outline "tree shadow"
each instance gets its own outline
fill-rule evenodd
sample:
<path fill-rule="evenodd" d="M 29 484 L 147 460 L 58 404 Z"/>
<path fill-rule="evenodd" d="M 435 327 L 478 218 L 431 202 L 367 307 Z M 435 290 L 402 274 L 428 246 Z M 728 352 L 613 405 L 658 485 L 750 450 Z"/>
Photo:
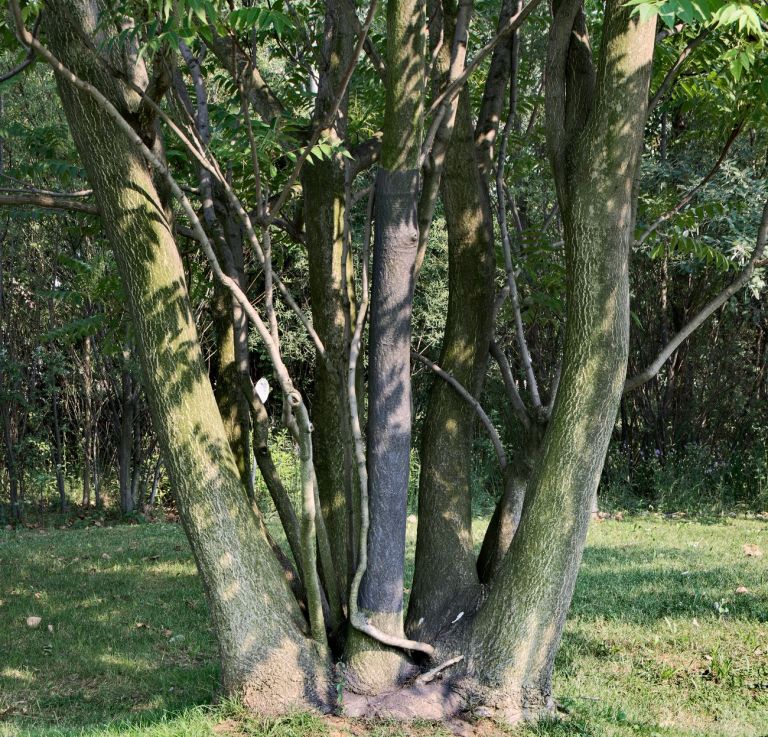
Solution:
<path fill-rule="evenodd" d="M 735 595 L 734 590 L 748 578 L 758 574 L 741 575 L 733 566 L 702 566 L 701 554 L 691 551 L 668 547 L 657 548 L 596 546 L 586 548 L 576 586 L 571 615 L 588 620 L 613 620 L 643 627 L 652 627 L 667 618 L 705 619 L 719 616 L 716 605 L 726 599 L 729 619 L 749 620 L 762 623 L 768 622 L 768 591 L 763 587 L 757 587 L 747 595 Z"/>

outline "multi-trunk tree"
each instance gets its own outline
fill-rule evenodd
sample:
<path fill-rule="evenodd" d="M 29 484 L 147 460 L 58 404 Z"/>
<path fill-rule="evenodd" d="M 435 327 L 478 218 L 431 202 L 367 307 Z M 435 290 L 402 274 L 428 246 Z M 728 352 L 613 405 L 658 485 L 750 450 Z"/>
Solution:
<path fill-rule="evenodd" d="M 247 3 L 116 3 L 105 0 L 53 0 L 23 8 L 11 0 L 10 9 L 19 42 L 49 65 L 121 277 L 154 430 L 208 599 L 227 692 L 260 713 L 337 706 L 339 685 L 349 712 L 433 717 L 460 711 L 469 701 L 510 722 L 551 712 L 553 666 L 576 578 L 594 498 L 622 394 L 648 379 L 694 329 L 749 280 L 764 251 L 768 214 L 764 214 L 754 251 L 738 278 L 674 337 L 647 370 L 626 383 L 630 320 L 629 258 L 635 237 L 638 174 L 645 137 L 657 17 L 614 0 L 593 7 L 578 0 L 503 2 L 484 47 L 468 50 L 473 2 L 388 0 L 379 17 L 375 1 L 360 15 L 347 0 L 330 0 L 301 16 Z M 543 75 L 546 145 L 565 257 L 565 326 L 559 369 L 543 381 L 536 371 L 523 317 L 517 228 L 523 219 L 504 168 L 524 130 L 520 97 L 521 34 L 531 16 L 550 23 L 538 57 L 525 60 Z M 438 204 L 444 213 L 448 240 L 448 305 L 439 365 L 420 355 L 435 377 L 421 439 L 418 537 L 413 588 L 405 611 L 405 533 L 412 438 L 411 317 L 414 294 Z M 270 402 L 299 449 L 302 505 L 295 509 L 270 456 L 266 400 L 254 384 L 252 344 L 269 360 L 282 403 Z M 471 456 L 477 418 L 490 435 L 503 471 L 504 490 L 478 558 L 472 533 Z M 214 283 L 215 388 L 207 372 L 180 247 L 191 239 L 206 257 Z M 499 364 L 522 450 L 512 458 L 480 402 L 490 356 Z M 311 397 L 289 372 L 282 347 L 287 324 L 301 325 L 315 349 L 317 369 Z M 279 268 L 279 246 L 291 241 L 306 247 L 311 317 Z M 254 458 L 280 516 L 288 551 L 272 538 L 253 496 Z M 305 86 L 269 86 L 264 49 L 281 48 Z M 513 365 L 494 337 L 500 314 L 514 327 L 517 357 Z M 480 107 L 474 111 L 468 79 L 485 65 Z M 372 31 L 381 20 L 386 29 L 383 49 Z M 360 90 L 383 84 L 380 102 Z M 285 45 L 286 25 L 303 43 Z M 359 107 L 375 109 L 361 124 Z"/>

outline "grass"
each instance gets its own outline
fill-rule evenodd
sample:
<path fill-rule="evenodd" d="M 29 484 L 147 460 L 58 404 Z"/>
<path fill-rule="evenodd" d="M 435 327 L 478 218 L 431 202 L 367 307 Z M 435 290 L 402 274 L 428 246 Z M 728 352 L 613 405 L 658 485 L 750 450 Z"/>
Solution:
<path fill-rule="evenodd" d="M 438 726 L 362 725 L 300 714 L 268 724 L 245 716 L 234 703 L 215 705 L 217 676 L 216 652 L 199 581 L 181 527 L 160 523 L 132 526 L 0 531 L 0 737 L 69 735 L 155 737 L 237 734 L 273 737 L 440 735 L 448 733 Z M 593 524 L 556 672 L 555 693 L 570 715 L 562 721 L 513 732 L 522 736 L 766 737 L 768 724 L 768 558 L 746 557 L 742 546 L 754 543 L 768 554 L 768 523 L 754 520 L 728 519 L 714 523 L 635 516 Z M 26 626 L 29 615 L 43 618 L 36 630 Z"/>

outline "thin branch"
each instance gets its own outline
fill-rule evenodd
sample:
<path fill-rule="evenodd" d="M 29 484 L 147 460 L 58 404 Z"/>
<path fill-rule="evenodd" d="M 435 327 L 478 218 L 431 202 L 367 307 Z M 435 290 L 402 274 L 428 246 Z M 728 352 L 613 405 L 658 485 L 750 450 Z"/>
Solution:
<path fill-rule="evenodd" d="M 699 35 L 690 41 L 679 55 L 675 62 L 666 74 L 655 94 L 651 98 L 648 105 L 647 115 L 649 116 L 653 111 L 661 102 L 672 86 L 682 69 L 686 64 L 693 51 L 705 41 L 710 32 L 711 28 L 705 28 Z"/>
<path fill-rule="evenodd" d="M 35 52 L 33 48 L 29 47 L 27 57 L 18 65 L 0 76 L 0 83 L 8 81 L 19 74 L 32 64 L 35 60 Z M 35 21 L 32 32 L 32 37 L 36 39 L 43 16 L 43 12 L 41 9 Z"/>
<path fill-rule="evenodd" d="M 449 659 L 417 677 L 415 681 L 415 685 L 426 685 L 435 679 L 441 672 L 463 660 L 463 656 L 459 655 Z"/>
<path fill-rule="evenodd" d="M 531 420 L 526 407 L 517 389 L 510 364 L 505 354 L 495 340 L 490 342 L 490 354 L 496 361 L 499 366 L 507 395 L 512 405 L 513 410 L 518 417 L 525 428 L 529 428 L 531 424 Z"/>
<path fill-rule="evenodd" d="M 507 148 L 515 114 L 513 109 L 506 122 L 499 150 L 496 182 L 497 196 L 498 217 L 501 234 L 505 265 L 506 277 L 513 309 L 517 342 L 521 360 L 525 372 L 532 403 L 535 409 L 540 410 L 542 405 L 539 393 L 531 356 L 525 336 L 518 290 L 514 267 L 512 262 L 511 243 L 507 222 L 504 192 L 504 171 Z"/>
<path fill-rule="evenodd" d="M 477 399 L 451 374 L 444 370 L 425 356 L 412 349 L 411 354 L 413 358 L 427 367 L 438 376 L 449 384 L 457 393 L 464 400 L 473 408 L 484 427 L 494 447 L 502 472 L 506 470 L 508 464 L 505 451 L 498 433 L 489 417 Z"/>
<path fill-rule="evenodd" d="M 672 218 L 689 204 L 700 190 L 709 183 L 718 171 L 724 162 L 731 147 L 743 129 L 746 118 L 742 118 L 733 128 L 717 160 L 708 172 L 697 185 L 687 192 L 675 206 L 655 220 L 642 234 L 636 241 L 636 245 L 640 245 L 663 224 Z"/>
<path fill-rule="evenodd" d="M 768 239 L 768 201 L 763 209 L 761 222 L 758 231 L 755 248 L 747 264 L 731 284 L 701 309 L 667 344 L 647 368 L 632 378 L 627 380 L 624 387 L 624 393 L 632 391 L 656 376 L 663 365 L 686 339 L 731 297 L 748 284 L 756 267 L 760 264 Z"/>

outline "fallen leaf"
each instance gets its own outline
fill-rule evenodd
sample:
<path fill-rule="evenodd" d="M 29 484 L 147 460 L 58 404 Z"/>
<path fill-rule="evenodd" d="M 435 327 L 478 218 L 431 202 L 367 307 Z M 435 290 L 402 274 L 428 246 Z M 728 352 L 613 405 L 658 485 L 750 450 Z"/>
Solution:
<path fill-rule="evenodd" d="M 744 544 L 743 549 L 744 555 L 748 557 L 762 557 L 763 553 L 761 549 L 755 544 Z"/>
<path fill-rule="evenodd" d="M 146 623 L 140 622 L 139 622 L 135 624 L 136 629 L 149 628 L 149 627 Z"/>
<path fill-rule="evenodd" d="M 38 616 L 29 616 L 26 620 L 27 626 L 31 628 L 36 628 L 42 623 L 42 618 Z"/>
<path fill-rule="evenodd" d="M 168 629 L 163 629 L 162 632 L 163 636 L 167 637 L 165 638 L 170 638 L 173 634 L 172 630 Z"/>

